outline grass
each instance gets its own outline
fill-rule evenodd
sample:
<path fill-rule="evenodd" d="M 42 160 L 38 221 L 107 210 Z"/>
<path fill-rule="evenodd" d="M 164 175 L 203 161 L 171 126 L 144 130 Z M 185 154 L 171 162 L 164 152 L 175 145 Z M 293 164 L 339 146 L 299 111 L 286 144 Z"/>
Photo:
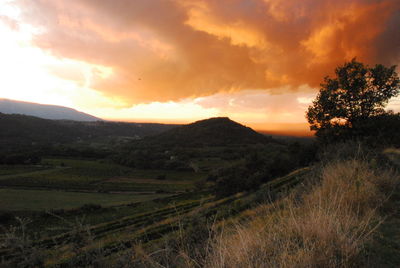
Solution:
<path fill-rule="evenodd" d="M 171 197 L 158 200 L 141 202 L 133 206 L 127 205 L 117 206 L 110 208 L 101 208 L 101 210 L 81 212 L 77 211 L 72 214 L 68 213 L 61 216 L 69 222 L 73 222 L 75 217 L 80 217 L 85 215 L 85 221 L 91 231 L 95 243 L 87 246 L 84 250 L 91 250 L 99 247 L 106 252 L 111 251 L 118 255 L 119 249 L 119 245 L 134 245 L 137 241 L 141 241 L 146 245 L 156 245 L 160 246 L 161 238 L 166 235 L 175 236 L 174 232 L 179 229 L 179 226 L 186 225 L 186 220 L 198 215 L 208 216 L 218 215 L 219 220 L 224 219 L 225 215 L 229 217 L 247 208 L 249 201 L 246 199 L 252 200 L 254 194 L 242 194 L 219 200 L 212 200 L 210 193 L 204 192 L 205 193 L 192 192 L 178 195 Z M 28 227 L 30 233 L 40 233 L 42 237 L 50 237 L 48 242 L 65 240 L 63 236 L 64 231 L 59 227 L 65 225 L 64 220 L 49 216 L 49 215 L 38 216 Z M 279 190 L 286 185 L 298 180 L 298 176 L 305 171 L 301 170 L 277 181 L 279 183 L 272 188 Z M 64 261 L 68 262 L 72 255 L 70 255 L 70 248 L 66 247 L 65 249 L 52 251 L 56 256 L 65 256 Z M 58 263 L 62 260 L 57 257 L 53 257 L 51 262 Z M 167 185 L 167 180 L 159 183 Z M 125 181 L 125 178 L 115 179 Z M 181 185 L 187 185 L 182 180 Z M 243 199 L 243 203 L 238 201 Z"/>
<path fill-rule="evenodd" d="M 370 255 L 374 256 L 375 267 L 400 267 L 400 208 L 400 189 L 398 189 L 391 198 L 390 202 L 383 208 L 388 212 L 389 216 L 385 218 L 385 220 L 374 235 L 374 239 L 372 243 L 368 247 Z"/>
<path fill-rule="evenodd" d="M 69 190 L 73 189 L 109 191 L 142 191 L 153 192 L 161 190 L 166 191 L 183 191 L 194 188 L 195 182 L 205 178 L 206 174 L 183 171 L 149 170 L 138 170 L 104 161 L 82 160 L 76 159 L 44 159 L 43 162 L 47 169 L 43 170 L 28 169 L 23 172 L 13 172 L 13 170 L 6 171 L 4 175 L 0 175 L 0 186 L 9 187 L 28 187 L 58 189 L 65 189 Z M 161 176 L 165 176 L 165 180 L 156 180 Z M 7 170 L 8 166 L 2 169 Z"/>
<path fill-rule="evenodd" d="M 400 267 L 400 191 L 400 186 L 394 189 L 392 196 L 383 208 L 386 215 L 385 220 L 374 235 L 374 240 L 369 246 L 370 255 L 374 256 L 375 267 Z M 389 159 L 393 163 L 400 169 L 400 150 L 395 148 L 388 148 L 383 152 Z"/>
<path fill-rule="evenodd" d="M 212 217 L 218 221 L 222 220 L 226 217 L 232 217 L 244 209 L 248 208 L 248 203 L 255 199 L 255 194 L 251 193 L 244 193 L 222 199 L 214 200 L 202 197 L 190 200 L 186 197 L 168 207 L 153 211 L 146 215 L 142 215 L 136 214 L 113 221 L 105 222 L 97 226 L 93 226 L 92 232 L 96 234 L 95 239 L 98 243 L 89 246 L 85 250 L 94 249 L 100 244 L 103 251 L 112 251 L 116 249 L 120 243 L 133 246 L 139 241 L 146 247 L 155 247 L 159 249 L 162 245 L 162 237 L 167 236 L 175 237 L 179 236 L 179 229 L 187 227 L 188 220 L 201 215 L 203 217 Z M 309 169 L 301 169 L 280 179 L 270 187 L 277 191 L 288 186 L 299 180 L 299 176 L 303 175 Z"/>
<path fill-rule="evenodd" d="M 0 176 L 11 175 L 12 175 L 31 172 L 38 171 L 45 169 L 47 168 L 45 167 L 41 166 L 17 165 L 0 165 Z"/>
<path fill-rule="evenodd" d="M 400 149 L 394 148 L 387 148 L 383 153 L 395 164 L 398 166 L 400 166 Z"/>
<path fill-rule="evenodd" d="M 104 206 L 101 208 L 94 210 L 70 209 L 59 211 L 53 211 L 54 215 L 51 215 L 47 213 L 23 211 L 15 211 L 11 213 L 20 218 L 30 218 L 32 223 L 27 226 L 28 233 L 39 233 L 41 237 L 45 237 L 62 234 L 64 230 L 57 228 L 65 224 L 65 221 L 72 222 L 77 218 L 81 218 L 84 217 L 85 223 L 91 226 L 95 226 L 121 220 L 126 217 L 135 218 L 140 217 L 146 213 L 150 213 L 152 218 L 156 219 L 160 212 L 169 209 L 172 215 L 174 213 L 174 209 L 186 204 L 186 203 L 204 199 L 205 198 L 210 198 L 210 193 L 186 193 L 184 194 L 176 195 L 148 200 L 142 200 L 138 202 L 130 203 L 108 207 Z M 16 224 L 15 222 L 9 224 Z"/>
<path fill-rule="evenodd" d="M 355 160 L 333 163 L 324 168 L 320 179 L 311 185 L 311 189 L 294 192 L 280 204 L 265 205 L 257 210 L 257 216 L 251 221 L 246 224 L 237 224 L 226 230 L 216 239 L 208 256 L 204 261 L 205 267 L 355 267 L 365 267 L 368 263 L 364 255 L 365 249 L 382 220 L 377 210 L 387 198 L 389 189 L 394 186 L 399 178 L 392 173 L 381 170 L 373 170 L 367 163 Z"/>
<path fill-rule="evenodd" d="M 196 173 L 188 171 L 146 170 L 135 169 L 104 161 L 83 160 L 71 159 L 45 159 L 44 162 L 46 162 L 53 166 L 59 166 L 61 165 L 69 168 L 65 173 L 71 176 L 86 176 L 98 180 L 101 178 L 106 178 L 121 177 L 139 179 L 156 179 L 160 175 L 166 175 L 166 180 L 181 181 L 196 180 L 204 177 L 205 175 L 201 173 Z"/>
<path fill-rule="evenodd" d="M 78 257 L 73 251 L 73 245 L 52 248 L 57 241 L 69 240 L 73 233 L 58 232 L 47 235 L 40 243 L 51 248 L 47 263 L 55 265 L 71 263 L 96 251 L 103 252 L 101 258 L 111 260 L 128 248 L 135 253 L 135 260 L 140 262 L 141 267 L 309 267 L 396 267 L 400 260 L 393 257 L 398 252 L 398 229 L 399 217 L 397 212 L 383 223 L 382 210 L 399 178 L 395 173 L 376 167 L 376 162 L 352 159 L 331 162 L 322 168 L 302 168 L 267 184 L 255 193 L 243 193 L 220 200 L 213 200 L 210 194 L 186 193 L 158 200 L 144 200 L 134 205 L 123 205 L 86 212 L 88 228 L 92 236 L 91 242 L 82 247 Z M 188 183 L 180 171 L 163 181 L 154 180 L 159 171 L 150 172 L 129 169 L 123 175 L 114 177 L 106 176 L 87 184 L 93 187 L 98 186 L 131 189 L 155 189 L 151 187 L 185 187 L 202 174 L 194 175 Z M 117 200 L 105 200 L 109 196 L 128 197 L 128 194 L 80 193 L 29 190 L 31 194 L 26 192 L 22 195 L 35 197 L 42 192 L 90 195 L 109 204 L 121 204 L 134 201 L 135 195 L 131 195 L 133 201 Z M 103 168 L 95 166 L 108 163 L 67 162 L 70 160 L 53 160 L 52 164 L 55 168 L 65 161 L 61 170 L 72 170 L 90 166 L 98 172 Z M 187 235 L 186 228 L 192 226 L 195 217 L 213 221 L 211 228 L 194 229 L 191 235 Z M 59 225 L 58 219 L 47 221 L 44 216 L 36 222 L 38 230 Z M 161 238 L 166 235 L 179 241 L 178 248 L 168 248 L 170 244 Z M 198 236 L 206 236 L 205 244 L 196 244 Z M 391 157 L 397 157 L 397 150 L 384 152 Z M 72 221 L 76 214 L 64 214 L 67 220 Z M 270 202 L 257 205 L 262 199 Z M 386 256 L 380 259 L 373 255 Z M 399 206 L 396 200 L 393 206 Z M 395 193 L 391 198 L 397 198 Z"/>
<path fill-rule="evenodd" d="M 0 210 L 11 211 L 29 210 L 34 211 L 58 209 L 67 209 L 76 208 L 86 204 L 98 204 L 102 206 L 110 206 L 149 200 L 168 196 L 168 194 L 116 194 L 94 193 L 88 193 L 70 192 L 50 190 L 34 190 L 12 189 L 0 189 L 0 194 L 1 198 L 0 203 Z"/>

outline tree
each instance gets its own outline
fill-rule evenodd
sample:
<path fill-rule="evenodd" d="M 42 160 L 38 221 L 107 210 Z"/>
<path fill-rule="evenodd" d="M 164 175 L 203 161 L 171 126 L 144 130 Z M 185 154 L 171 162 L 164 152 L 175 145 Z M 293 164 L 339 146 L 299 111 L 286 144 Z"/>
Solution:
<path fill-rule="evenodd" d="M 335 77 L 326 77 L 316 98 L 308 109 L 306 116 L 310 125 L 310 129 L 316 131 L 317 137 L 338 136 L 350 129 L 355 128 L 358 122 L 364 121 L 372 117 L 385 114 L 384 108 L 388 102 L 390 98 L 398 95 L 400 91 L 400 81 L 398 75 L 395 70 L 397 66 L 387 67 L 380 64 L 370 67 L 354 59 L 341 66 L 337 67 L 335 71 Z"/>

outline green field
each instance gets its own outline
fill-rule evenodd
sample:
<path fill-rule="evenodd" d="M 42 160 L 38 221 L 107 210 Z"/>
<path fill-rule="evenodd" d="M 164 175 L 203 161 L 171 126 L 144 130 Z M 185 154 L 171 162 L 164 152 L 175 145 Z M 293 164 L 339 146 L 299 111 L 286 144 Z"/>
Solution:
<path fill-rule="evenodd" d="M 89 251 L 99 246 L 113 258 L 114 251 L 122 244 L 129 246 L 138 241 L 150 246 L 166 235 L 172 235 L 181 226 L 190 224 L 190 219 L 194 216 L 210 217 L 215 216 L 220 220 L 236 215 L 248 208 L 250 204 L 259 199 L 260 194 L 238 195 L 217 200 L 209 190 L 186 192 L 195 188 L 195 183 L 206 178 L 206 173 L 181 171 L 157 170 L 138 170 L 104 161 L 72 159 L 44 159 L 41 166 L 21 167 L 1 167 L 0 184 L 0 213 L 11 213 L 19 217 L 29 217 L 31 222 L 26 228 L 31 233 L 39 234 L 41 238 L 37 245 L 52 249 L 52 257 L 48 259 L 47 265 L 67 263 L 80 257 L 71 255 L 71 245 L 59 248 L 58 246 L 71 239 L 71 223 L 83 218 L 85 225 L 89 226 L 92 238 L 95 243 L 89 245 L 84 249 Z M 260 189 L 263 193 L 278 192 L 298 182 L 305 169 L 290 174 Z M 209 158 L 196 163 L 204 170 L 217 163 L 221 164 L 221 159 Z M 92 210 L 84 207 L 88 204 L 102 205 Z M 7 251 L 0 252 L 0 256 L 7 256 Z M 10 224 L 17 224 L 16 220 L 9 219 Z"/>
<path fill-rule="evenodd" d="M 126 203 L 140 202 L 163 197 L 170 196 L 167 194 L 116 194 L 94 193 L 88 193 L 70 192 L 51 190 L 34 190 L 12 189 L 0 189 L 0 210 L 11 211 L 25 210 L 36 211 L 40 210 L 63 209 L 77 208 L 86 204 L 97 204 L 103 206 L 109 206 L 118 205 Z"/>
<path fill-rule="evenodd" d="M 114 191 L 161 192 L 159 191 L 178 192 L 193 189 L 195 182 L 206 177 L 206 173 L 198 173 L 185 171 L 153 170 L 138 170 L 105 161 L 70 159 L 44 159 L 41 166 L 22 167 L 4 166 L 0 167 L 0 186 L 7 187 L 41 188 L 52 189 L 79 190 L 84 190 L 105 192 Z M 163 180 L 158 179 L 163 176 Z"/>
<path fill-rule="evenodd" d="M 23 173 L 27 173 L 42 170 L 47 168 L 40 166 L 35 166 L 17 165 L 0 165 L 0 176 L 10 175 L 14 175 Z"/>
<path fill-rule="evenodd" d="M 145 201 L 168 196 L 178 192 L 183 192 L 194 188 L 194 183 L 205 178 L 205 174 L 185 171 L 151 170 L 139 170 L 123 166 L 104 160 L 60 159 L 52 159 L 42 159 L 41 165 L 31 166 L 20 166 L 4 165 L 0 166 L 0 191 L 0 211 L 36 211 L 54 209 L 67 209 L 76 208 L 86 204 L 97 204 L 103 206 L 110 206 Z"/>

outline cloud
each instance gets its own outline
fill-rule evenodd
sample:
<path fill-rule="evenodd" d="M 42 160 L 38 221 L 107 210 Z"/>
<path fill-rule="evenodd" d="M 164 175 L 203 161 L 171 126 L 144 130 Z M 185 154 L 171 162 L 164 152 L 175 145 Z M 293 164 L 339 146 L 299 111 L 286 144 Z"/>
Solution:
<path fill-rule="evenodd" d="M 195 99 L 194 102 L 206 109 L 217 107 L 219 111 L 219 116 L 228 116 L 242 122 L 246 122 L 252 124 L 285 123 L 295 123 L 297 122 L 306 123 L 305 116 L 305 111 L 311 101 L 315 97 L 315 93 L 307 92 L 310 89 L 302 85 L 301 90 L 306 92 L 291 93 L 291 92 L 273 95 L 257 90 L 247 90 L 234 93 L 219 93 L 214 95 Z M 284 88 L 282 91 L 286 91 Z"/>
<path fill-rule="evenodd" d="M 19 26 L 18 21 L 8 16 L 2 15 L 0 13 L 0 23 L 1 23 L 5 25 L 12 30 L 16 30 L 15 31 L 19 30 Z"/>
<path fill-rule="evenodd" d="M 135 1 L 125 0 L 112 1 L 104 0 L 71 0 L 67 1 L 45 0 L 15 0 L 20 9 L 23 21 L 41 29 L 40 33 L 35 36 L 34 44 L 58 56 L 102 66 L 111 70 L 107 76 L 93 75 L 90 87 L 107 96 L 122 98 L 129 105 L 141 103 L 177 101 L 187 98 L 197 98 L 225 92 L 236 92 L 244 90 L 265 90 L 275 94 L 282 94 L 291 91 L 302 90 L 302 86 L 317 87 L 325 75 L 332 73 L 334 67 L 354 57 L 369 63 L 395 64 L 400 62 L 400 36 L 398 32 L 400 5 L 399 0 L 306 0 L 298 1 L 276 0 L 139 0 Z M 64 70 L 55 70 L 54 72 L 71 78 L 77 74 Z"/>

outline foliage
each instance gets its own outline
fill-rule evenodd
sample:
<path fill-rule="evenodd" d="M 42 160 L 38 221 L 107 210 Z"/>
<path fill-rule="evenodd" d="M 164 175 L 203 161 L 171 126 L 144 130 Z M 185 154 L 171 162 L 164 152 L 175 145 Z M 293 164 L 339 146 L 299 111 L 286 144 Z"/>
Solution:
<path fill-rule="evenodd" d="M 313 103 L 308 109 L 306 116 L 310 125 L 311 130 L 315 130 L 318 137 L 333 139 L 338 136 L 342 136 L 343 132 L 348 133 L 347 129 L 358 127 L 357 124 L 373 117 L 385 114 L 384 108 L 390 98 L 398 95 L 400 91 L 400 81 L 398 75 L 395 70 L 396 66 L 388 67 L 379 64 L 374 67 L 370 67 L 354 59 L 335 69 L 335 77 L 332 78 L 328 76 L 321 85 L 320 91 Z"/>
<path fill-rule="evenodd" d="M 251 191 L 257 189 L 262 184 L 287 174 L 292 170 L 311 164 L 316 158 L 316 147 L 314 144 L 306 145 L 298 143 L 291 144 L 284 150 L 275 151 L 268 154 L 261 154 L 258 152 L 251 152 L 243 161 L 228 167 L 218 169 L 210 173 L 207 179 L 209 181 L 216 181 L 215 187 L 216 195 L 220 197 L 228 196 L 243 191 Z"/>
<path fill-rule="evenodd" d="M 231 162 L 243 158 L 247 150 L 257 150 L 257 147 L 265 147 L 275 145 L 281 145 L 280 143 L 251 129 L 233 121 L 228 118 L 211 118 L 175 128 L 154 136 L 145 137 L 144 139 L 135 141 L 119 149 L 117 153 L 113 155 L 113 160 L 118 163 L 128 166 L 141 169 L 159 169 L 189 171 L 198 171 L 201 169 L 198 164 L 203 167 L 202 163 L 208 162 L 212 165 L 208 160 L 212 158 Z"/>
<path fill-rule="evenodd" d="M 12 165 L 31 164 L 36 164 L 40 163 L 41 159 L 40 153 L 36 152 L 30 152 L 26 150 L 23 152 L 6 152 L 0 153 L 0 164 L 3 165 Z"/>
<path fill-rule="evenodd" d="M 157 145 L 171 148 L 178 147 L 182 148 L 189 147 L 214 146 L 231 146 L 237 144 L 253 144 L 275 142 L 270 138 L 265 136 L 249 128 L 231 120 L 228 118 L 221 117 L 217 118 L 212 118 L 195 122 L 194 123 L 178 127 L 157 135 L 147 137 L 142 141 L 148 146 Z"/>
<path fill-rule="evenodd" d="M 354 137 L 361 137 L 365 144 L 381 147 L 382 148 L 394 145 L 399 147 L 400 143 L 400 137 L 399 133 L 400 125 L 400 114 L 389 113 L 391 112 L 376 116 L 366 119 L 355 122 L 354 127 L 348 130 L 349 134 L 347 136 L 351 138 Z"/>
<path fill-rule="evenodd" d="M 154 135 L 175 127 L 177 125 L 169 125 L 149 123 L 131 123 L 99 121 L 93 122 L 83 122 L 63 120 L 49 120 L 30 116 L 15 114 L 4 114 L 0 113 L 0 124 L 1 128 L 0 137 L 0 163 L 15 164 L 33 163 L 34 162 L 29 155 L 35 154 L 36 158 L 45 155 L 51 155 L 81 157 L 104 158 L 116 147 L 115 144 L 123 145 L 132 140 L 138 139 L 148 135 Z"/>
<path fill-rule="evenodd" d="M 45 257 L 43 248 L 34 245 L 37 238 L 33 234 L 27 232 L 27 225 L 31 223 L 29 219 L 21 218 L 16 218 L 18 225 L 16 226 L 12 226 L 8 229 L 4 229 L 0 236 L 0 250 L 7 250 L 19 257 L 13 258 L 5 262 L 0 263 L 9 267 L 43 267 Z"/>

